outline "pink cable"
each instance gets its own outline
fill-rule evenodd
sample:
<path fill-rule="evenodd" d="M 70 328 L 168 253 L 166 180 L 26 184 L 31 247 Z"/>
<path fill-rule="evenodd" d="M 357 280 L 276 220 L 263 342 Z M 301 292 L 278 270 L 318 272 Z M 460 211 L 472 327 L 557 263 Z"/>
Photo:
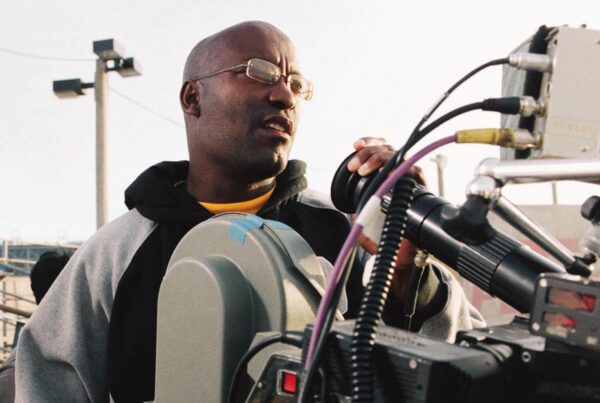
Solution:
<path fill-rule="evenodd" d="M 327 309 L 331 302 L 336 284 L 340 281 L 340 277 L 344 266 L 353 247 L 356 243 L 363 228 L 362 225 L 355 222 L 352 226 L 349 234 L 345 241 L 335 262 L 334 268 L 328 281 L 326 289 L 319 306 L 310 340 L 306 357 L 305 367 L 306 371 L 311 365 L 319 333 L 321 332 Z M 407 173 L 414 164 L 422 158 L 436 149 L 456 141 L 456 135 L 445 137 L 430 144 L 402 163 L 395 169 L 381 185 L 375 193 L 380 199 L 387 193 L 398 180 Z"/>

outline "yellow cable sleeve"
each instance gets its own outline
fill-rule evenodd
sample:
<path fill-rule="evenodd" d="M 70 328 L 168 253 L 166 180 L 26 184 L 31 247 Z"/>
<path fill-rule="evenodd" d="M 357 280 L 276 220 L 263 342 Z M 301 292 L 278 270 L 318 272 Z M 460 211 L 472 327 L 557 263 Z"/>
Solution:
<path fill-rule="evenodd" d="M 515 132 L 511 129 L 505 129 L 492 128 L 488 129 L 476 129 L 456 131 L 456 143 L 474 143 L 496 145 L 504 147 L 513 147 L 515 138 Z"/>

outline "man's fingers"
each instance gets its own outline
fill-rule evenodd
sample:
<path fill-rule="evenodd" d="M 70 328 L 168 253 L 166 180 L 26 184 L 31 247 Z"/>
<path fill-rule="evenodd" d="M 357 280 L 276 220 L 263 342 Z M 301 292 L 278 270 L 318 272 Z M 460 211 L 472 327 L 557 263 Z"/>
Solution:
<path fill-rule="evenodd" d="M 358 172 L 360 175 L 365 176 L 380 169 L 393 155 L 394 151 L 391 146 L 386 144 L 387 145 L 370 146 L 360 149 L 352 159 L 348 163 L 347 168 L 352 172 Z"/>
<path fill-rule="evenodd" d="M 367 161 L 359 167 L 357 171 L 359 175 L 363 176 L 367 176 L 377 171 L 393 156 L 394 152 L 392 151 L 384 151 L 371 155 Z"/>
<path fill-rule="evenodd" d="M 373 146 L 375 146 L 388 145 L 387 140 L 384 138 L 372 137 L 363 137 L 359 139 L 354 143 L 354 148 L 358 151 L 366 147 Z"/>

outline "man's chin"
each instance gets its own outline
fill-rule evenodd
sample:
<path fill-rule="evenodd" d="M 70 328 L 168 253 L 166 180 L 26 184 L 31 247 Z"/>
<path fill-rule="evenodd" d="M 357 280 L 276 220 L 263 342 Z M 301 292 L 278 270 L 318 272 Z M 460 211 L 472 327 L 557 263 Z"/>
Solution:
<path fill-rule="evenodd" d="M 256 162 L 247 166 L 244 172 L 241 172 L 241 175 L 246 177 L 251 182 L 256 182 L 273 178 L 277 176 L 283 172 L 287 166 L 288 160 L 289 159 L 279 156 L 277 158 L 267 161 Z"/>
<path fill-rule="evenodd" d="M 282 159 L 275 162 L 268 167 L 265 167 L 265 168 L 261 175 L 263 180 L 265 179 L 269 179 L 277 176 L 283 172 L 287 166 L 287 159 L 283 160 Z"/>

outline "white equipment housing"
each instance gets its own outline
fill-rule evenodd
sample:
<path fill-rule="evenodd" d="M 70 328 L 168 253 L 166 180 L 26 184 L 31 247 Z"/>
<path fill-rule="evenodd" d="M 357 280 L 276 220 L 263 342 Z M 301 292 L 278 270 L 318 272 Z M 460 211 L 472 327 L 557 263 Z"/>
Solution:
<path fill-rule="evenodd" d="M 538 101 L 545 107 L 545 113 L 541 116 L 536 117 L 532 133 L 541 139 L 541 147 L 532 151 L 530 159 L 546 158 L 592 159 L 600 156 L 600 80 L 600 31 L 583 28 L 574 28 L 562 26 L 549 31 L 546 54 L 552 58 L 552 66 L 550 71 L 543 73 Z M 525 71 L 518 71 L 512 67 L 506 67 L 503 76 L 503 96 L 522 96 Z M 514 128 L 518 125 L 519 117 L 502 116 L 502 126 Z M 502 159 L 514 159 L 514 150 L 503 150 Z M 518 51 L 527 51 L 527 41 Z"/>
<path fill-rule="evenodd" d="M 303 331 L 306 324 L 313 321 L 325 286 L 325 278 L 318 260 L 309 246 L 297 233 L 284 224 L 241 213 L 230 213 L 217 216 L 196 226 L 180 241 L 171 258 L 159 292 L 158 309 L 155 402 L 226 402 L 234 369 L 258 332 L 293 330 Z"/>

